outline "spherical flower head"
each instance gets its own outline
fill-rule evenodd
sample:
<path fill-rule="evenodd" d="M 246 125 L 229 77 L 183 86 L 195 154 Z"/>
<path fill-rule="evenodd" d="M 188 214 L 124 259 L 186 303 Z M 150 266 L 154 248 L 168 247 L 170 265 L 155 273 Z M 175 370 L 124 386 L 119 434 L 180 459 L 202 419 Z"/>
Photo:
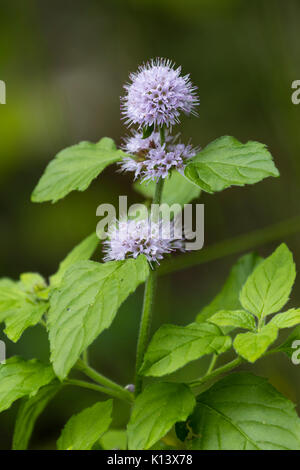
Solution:
<path fill-rule="evenodd" d="M 127 138 L 122 148 L 124 151 L 130 153 L 132 157 L 128 156 L 123 158 L 119 165 L 122 171 L 126 171 L 133 172 L 135 181 L 138 177 L 142 181 L 155 181 L 161 178 L 167 178 L 172 170 L 183 172 L 187 162 L 191 158 L 196 155 L 199 149 L 193 148 L 190 144 L 185 145 L 177 141 L 178 135 L 174 137 L 168 134 L 165 135 L 165 143 L 161 145 L 159 132 L 153 132 L 150 137 L 143 139 L 142 133 L 135 131 L 132 136 Z"/>
<path fill-rule="evenodd" d="M 124 144 L 121 147 L 124 151 L 130 154 L 141 154 L 146 152 L 152 148 L 156 148 L 161 146 L 161 138 L 159 132 L 153 132 L 148 138 L 144 138 L 142 132 L 133 131 L 131 135 L 127 136 L 124 140 Z M 165 132 L 165 144 L 169 144 L 176 141 L 177 135 L 175 138 L 169 134 Z"/>
<path fill-rule="evenodd" d="M 125 85 L 126 95 L 122 99 L 121 110 L 128 125 L 137 124 L 140 128 L 153 125 L 155 128 L 163 126 L 169 127 L 179 122 L 179 117 L 181 112 L 188 114 L 195 114 L 195 107 L 200 103 L 196 94 L 196 88 L 191 84 L 189 75 L 181 76 L 181 67 L 175 68 L 171 61 L 164 59 L 155 59 L 139 67 L 138 71 L 130 75 L 131 83 Z"/>
<path fill-rule="evenodd" d="M 158 263 L 165 255 L 178 249 L 183 251 L 183 240 L 178 238 L 178 233 L 175 229 L 174 222 L 160 220 L 156 222 L 150 217 L 145 219 L 131 219 L 125 218 L 112 224 L 109 228 L 108 233 L 108 239 L 104 241 L 104 261 L 121 260 L 132 258 L 136 258 L 141 254 L 145 255 L 150 264 L 154 262 Z"/>

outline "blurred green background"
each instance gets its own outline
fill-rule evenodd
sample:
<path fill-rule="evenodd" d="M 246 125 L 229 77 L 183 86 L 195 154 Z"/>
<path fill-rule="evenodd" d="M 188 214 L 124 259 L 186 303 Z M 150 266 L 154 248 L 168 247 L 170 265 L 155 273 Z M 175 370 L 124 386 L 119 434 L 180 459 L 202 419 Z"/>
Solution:
<path fill-rule="evenodd" d="M 241 141 L 257 140 L 267 144 L 281 173 L 280 179 L 269 179 L 253 186 L 229 189 L 214 196 L 203 194 L 201 200 L 205 205 L 205 246 L 294 216 L 299 213 L 300 179 L 300 108 L 291 103 L 291 82 L 300 78 L 300 46 L 299 35 L 300 5 L 298 1 L 262 0 L 120 0 L 10 1 L 2 0 L 0 22 L 1 65 L 0 77 L 7 85 L 7 105 L 0 105 L 0 242 L 1 246 L 0 275 L 17 278 L 20 272 L 38 271 L 47 277 L 55 271 L 59 262 L 75 244 L 96 228 L 96 207 L 103 202 L 117 203 L 118 194 L 128 194 L 130 203 L 142 201 L 141 197 L 134 193 L 130 176 L 120 176 L 113 167 L 106 170 L 85 193 L 73 193 L 55 205 L 30 203 L 30 195 L 46 165 L 59 150 L 83 140 L 97 141 L 103 136 L 113 137 L 118 144 L 127 131 L 120 119 L 120 96 L 129 73 L 147 59 L 158 56 L 170 58 L 191 75 L 193 83 L 198 86 L 200 99 L 199 118 L 183 119 L 181 128 L 183 137 L 202 147 L 221 135 L 233 135 Z M 153 330 L 165 321 L 186 325 L 219 290 L 231 266 L 238 259 L 235 255 L 160 279 Z M 123 305 L 110 330 L 101 335 L 91 348 L 91 365 L 123 384 L 132 381 L 142 288 Z M 99 399 L 95 392 L 66 388 L 54 399 L 37 424 L 31 444 L 32 448 L 53 448 L 61 428 L 72 414 Z M 294 401 L 300 403 L 300 369 L 284 357 L 275 356 L 255 364 L 256 373 L 269 377 L 274 385 Z M 0 330 L 0 339 L 7 341 L 7 356 L 20 354 L 27 358 L 38 357 L 43 360 L 48 359 L 48 339 L 41 326 L 27 331 L 17 345 L 9 342 Z M 0 415 L 0 449 L 9 449 L 18 403 Z M 203 360 L 178 373 L 177 377 L 197 377 L 206 365 Z M 294 253 L 296 264 L 300 266 L 299 234 L 283 238 Z M 115 427 L 124 425 L 128 410 L 119 405 L 115 409 Z M 300 306 L 299 280 L 293 291 L 291 306 Z M 261 255 L 268 255 L 278 242 L 258 248 Z M 101 259 L 99 250 L 94 259 Z"/>

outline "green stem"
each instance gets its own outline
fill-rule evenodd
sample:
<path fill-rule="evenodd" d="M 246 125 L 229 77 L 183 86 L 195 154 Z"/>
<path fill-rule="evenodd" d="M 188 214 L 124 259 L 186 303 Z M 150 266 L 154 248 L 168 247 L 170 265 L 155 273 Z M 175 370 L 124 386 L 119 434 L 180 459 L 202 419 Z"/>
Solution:
<path fill-rule="evenodd" d="M 297 216 L 273 225 L 245 234 L 220 242 L 196 252 L 184 254 L 178 256 L 164 261 L 158 269 L 158 275 L 164 275 L 221 258 L 227 256 L 242 252 L 273 241 L 284 238 L 289 235 L 290 235 L 300 232 L 300 217 Z"/>
<path fill-rule="evenodd" d="M 39 322 L 45 329 L 47 329 L 47 325 L 44 319 L 42 317 Z"/>
<path fill-rule="evenodd" d="M 162 192 L 163 191 L 164 179 L 160 178 L 159 179 L 157 182 L 154 197 L 152 203 L 155 204 L 160 204 L 161 200 Z"/>
<path fill-rule="evenodd" d="M 257 327 L 257 331 L 259 332 L 265 324 L 265 322 L 266 318 L 262 316 L 259 319 Z"/>
<path fill-rule="evenodd" d="M 116 390 L 108 389 L 104 387 L 91 383 L 80 380 L 72 379 L 68 379 L 64 382 L 67 384 L 77 386 L 83 388 L 89 389 L 102 393 L 127 402 L 132 402 L 132 397 L 131 400 L 130 400 L 124 397 L 123 394 L 117 392 Z"/>
<path fill-rule="evenodd" d="M 281 348 L 276 348 L 268 350 L 260 357 L 264 357 L 269 356 L 269 355 L 283 352 L 284 351 L 279 349 Z"/>
<path fill-rule="evenodd" d="M 83 353 L 83 361 L 84 361 L 87 366 L 89 362 L 89 360 L 88 349 L 86 349 Z"/>
<path fill-rule="evenodd" d="M 151 326 L 153 308 L 155 295 L 157 275 L 155 270 L 151 270 L 145 285 L 143 307 L 140 325 L 137 347 L 136 360 L 135 383 L 135 393 L 136 397 L 142 390 L 142 378 L 139 374 L 139 370 L 142 364 L 147 345 L 148 343 Z M 161 177 L 157 183 L 153 200 L 153 204 L 160 204 L 164 181 Z"/>
<path fill-rule="evenodd" d="M 76 369 L 82 372 L 88 377 L 100 384 L 118 393 L 118 395 L 124 397 L 122 398 L 128 401 L 132 401 L 132 393 L 122 387 L 113 381 L 104 376 L 86 364 L 80 358 L 75 365 Z"/>
<path fill-rule="evenodd" d="M 239 357 L 234 360 L 216 369 L 210 373 L 196 380 L 189 383 L 190 387 L 197 387 L 214 378 L 220 375 L 233 369 L 239 365 L 243 362 L 242 358 Z"/>
<path fill-rule="evenodd" d="M 212 359 L 211 357 L 211 361 L 207 370 L 205 374 L 205 376 L 206 376 L 211 373 L 214 368 L 215 365 L 218 357 L 217 354 L 213 354 Z"/>
<path fill-rule="evenodd" d="M 165 130 L 164 126 L 160 128 L 160 142 L 162 146 L 165 142 Z"/>
<path fill-rule="evenodd" d="M 136 362 L 135 385 L 135 394 L 136 396 L 141 392 L 142 388 L 142 378 L 139 374 L 139 370 L 143 362 L 143 359 L 148 342 L 150 331 L 152 318 L 152 314 L 155 294 L 156 284 L 156 271 L 151 270 L 148 278 L 145 285 L 144 297 L 142 315 L 141 320 L 137 347 Z"/>

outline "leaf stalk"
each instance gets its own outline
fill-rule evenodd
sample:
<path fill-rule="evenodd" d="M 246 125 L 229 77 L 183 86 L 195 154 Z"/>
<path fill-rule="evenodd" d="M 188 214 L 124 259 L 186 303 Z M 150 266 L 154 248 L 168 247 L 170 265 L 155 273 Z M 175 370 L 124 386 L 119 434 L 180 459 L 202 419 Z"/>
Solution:
<path fill-rule="evenodd" d="M 202 385 L 208 381 L 218 376 L 235 368 L 239 365 L 245 361 L 240 357 L 239 357 L 234 360 L 216 369 L 204 376 L 196 380 L 189 382 L 189 386 L 193 387 L 197 387 Z"/>
<path fill-rule="evenodd" d="M 106 387 L 105 390 L 111 390 L 118 394 L 118 398 L 121 397 L 127 401 L 132 402 L 133 398 L 132 393 L 116 383 L 110 379 L 109 379 L 95 370 L 80 359 L 79 359 L 76 364 L 75 368 L 83 373 L 94 381 L 103 386 Z"/>

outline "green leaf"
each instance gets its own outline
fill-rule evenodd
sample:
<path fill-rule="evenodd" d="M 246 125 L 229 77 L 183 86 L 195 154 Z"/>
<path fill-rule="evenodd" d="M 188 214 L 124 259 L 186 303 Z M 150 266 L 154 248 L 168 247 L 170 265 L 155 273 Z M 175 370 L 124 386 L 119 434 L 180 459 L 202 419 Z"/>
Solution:
<path fill-rule="evenodd" d="M 27 272 L 20 275 L 20 280 L 23 287 L 26 292 L 35 293 L 45 289 L 47 286 L 47 284 L 45 280 L 40 274 L 36 273 Z"/>
<path fill-rule="evenodd" d="M 100 439 L 100 445 L 103 450 L 111 450 L 115 449 L 122 450 L 127 450 L 127 434 L 125 430 L 108 430 Z"/>
<path fill-rule="evenodd" d="M 146 352 L 140 374 L 147 376 L 161 376 L 169 374 L 182 367 L 188 363 L 205 355 L 213 353 L 219 355 L 231 347 L 231 338 L 228 336 L 224 336 L 217 326 L 207 323 L 193 323 L 184 327 L 173 325 L 164 325 L 156 332 L 151 341 Z"/>
<path fill-rule="evenodd" d="M 26 281 L 17 282 L 5 280 L 4 282 L 0 282 L 0 322 L 5 322 L 6 326 L 4 331 L 8 338 L 14 342 L 18 341 L 21 336 L 26 329 L 37 324 L 49 307 L 49 303 L 36 299 L 34 295 L 26 292 L 25 289 L 30 287 L 31 290 L 35 284 L 32 283 L 33 278 L 31 277 L 30 285 L 27 282 L 30 276 L 38 276 L 27 273 Z M 24 280 L 24 274 L 20 278 Z"/>
<path fill-rule="evenodd" d="M 97 233 L 93 233 L 87 237 L 72 250 L 60 264 L 58 270 L 55 274 L 50 277 L 50 284 L 52 288 L 59 286 L 65 273 L 70 266 L 75 263 L 82 260 L 88 260 L 93 254 L 99 242 L 99 240 L 96 234 Z"/>
<path fill-rule="evenodd" d="M 58 450 L 90 450 L 97 440 L 106 432 L 110 425 L 112 420 L 111 414 L 112 416 L 113 400 L 109 400 L 104 402 L 99 402 L 92 406 L 83 410 L 79 414 L 72 416 L 65 426 L 57 443 Z"/>
<path fill-rule="evenodd" d="M 12 280 L 12 279 L 4 277 L 5 278 L 0 278 L 0 289 L 2 290 L 4 288 L 9 287 L 9 288 L 14 286 L 15 285 L 15 281 Z M 5 289 L 4 290 L 5 292 Z"/>
<path fill-rule="evenodd" d="M 35 359 L 27 361 L 19 357 L 12 357 L 3 364 L 0 365 L 0 411 L 8 409 L 15 400 L 28 395 L 33 397 L 40 388 L 49 383 L 54 379 L 54 374 L 51 366 L 42 363 Z"/>
<path fill-rule="evenodd" d="M 260 357 L 261 357 L 271 344 L 276 340 L 278 333 L 278 328 L 274 325 L 268 324 L 261 328 L 260 332 L 254 333 L 250 332 L 246 333 L 238 334 L 235 339 L 233 344 L 235 349 L 237 353 L 248 361 L 253 363 Z"/>
<path fill-rule="evenodd" d="M 267 177 L 271 176 L 278 177 L 279 173 L 274 164 L 270 153 L 267 149 L 265 145 L 257 142 L 250 141 L 245 144 L 240 143 L 237 139 L 229 136 L 225 136 L 217 139 L 208 145 L 200 152 L 196 156 L 189 160 L 190 163 L 185 167 L 185 175 L 203 190 L 209 193 L 223 190 L 231 186 L 243 186 L 246 184 L 252 184 L 260 181 Z"/>
<path fill-rule="evenodd" d="M 116 146 L 112 139 L 108 138 L 102 138 L 97 144 L 85 141 L 60 151 L 47 167 L 32 195 L 32 202 L 39 202 L 49 201 L 56 202 L 74 190 L 83 191 L 88 188 L 93 179 L 97 177 L 107 166 L 121 160 L 125 154 L 120 150 L 117 150 Z"/>
<path fill-rule="evenodd" d="M 173 446 L 165 443 L 166 442 L 159 441 L 153 445 L 149 450 L 165 451 L 172 450 L 177 450 L 176 447 Z"/>
<path fill-rule="evenodd" d="M 50 290 L 45 279 L 41 275 L 37 273 L 26 272 L 20 275 L 20 282 L 17 283 L 18 286 L 28 294 L 31 294 L 27 297 L 30 299 L 33 299 L 33 301 L 45 300 L 46 302 L 49 298 L 49 294 Z"/>
<path fill-rule="evenodd" d="M 169 205 L 178 204 L 182 207 L 186 204 L 199 197 L 201 192 L 200 188 L 190 181 L 185 177 L 177 171 L 173 171 L 168 179 L 166 179 L 163 189 L 161 202 Z M 146 198 L 153 199 L 155 191 L 155 182 L 146 182 L 142 183 L 136 182 L 134 184 L 134 188 L 137 192 L 141 194 Z"/>
<path fill-rule="evenodd" d="M 7 279 L 2 279 L 0 282 L 0 321 L 3 321 L 5 317 L 5 312 L 10 310 L 16 306 L 14 305 L 24 302 L 28 297 L 25 292 L 20 286 L 18 282 Z"/>
<path fill-rule="evenodd" d="M 300 324 L 300 309 L 289 309 L 288 311 L 281 313 L 280 313 L 273 317 L 269 323 L 274 325 L 281 329 L 284 328 L 289 328 L 294 326 Z"/>
<path fill-rule="evenodd" d="M 37 324 L 41 319 L 43 315 L 49 309 L 49 304 L 45 302 L 34 304 L 25 300 L 25 301 L 17 305 L 11 310 L 6 312 L 4 320 L 6 327 L 4 332 L 11 341 L 16 342 L 19 340 L 23 333 L 26 329 Z"/>
<path fill-rule="evenodd" d="M 160 440 L 172 427 L 178 421 L 185 421 L 192 412 L 195 405 L 195 399 L 190 389 L 185 384 L 171 383 L 165 383 L 161 382 L 147 386 L 143 392 L 138 396 L 134 404 L 130 420 L 128 426 L 128 446 L 129 450 L 139 450 L 148 449 Z"/>
<path fill-rule="evenodd" d="M 279 352 L 283 352 L 285 353 L 291 358 L 296 351 L 298 348 L 299 350 L 300 342 L 300 326 L 297 326 L 288 337 L 280 346 L 275 349 L 275 351 Z"/>
<path fill-rule="evenodd" d="M 143 139 L 145 139 L 149 137 L 150 137 L 154 130 L 154 125 L 150 125 L 152 126 L 147 126 L 143 128 Z"/>
<path fill-rule="evenodd" d="M 43 387 L 31 398 L 24 399 L 19 408 L 15 425 L 12 448 L 14 450 L 26 450 L 28 446 L 35 423 L 38 418 L 48 404 L 63 386 L 57 381 L 52 383 Z"/>
<path fill-rule="evenodd" d="M 276 250 L 257 267 L 247 280 L 241 292 L 240 299 L 242 306 L 260 319 L 268 315 L 279 311 L 285 305 L 289 298 L 290 293 L 295 280 L 296 272 L 292 254 L 285 244 L 281 244 Z"/>
<path fill-rule="evenodd" d="M 234 373 L 219 381 L 208 390 L 197 397 L 197 405 L 189 423 L 195 435 L 189 448 L 198 450 L 300 450 L 300 421 L 294 408 L 294 404 L 283 396 L 263 378 L 247 373 Z"/>
<path fill-rule="evenodd" d="M 139 284 L 145 281 L 149 273 L 148 263 L 144 256 L 140 256 L 136 259 L 130 259 L 122 261 L 107 262 L 102 264 L 90 261 L 80 261 L 72 265 L 66 273 L 59 288 L 55 289 L 50 300 L 50 308 L 48 316 L 48 325 L 52 363 L 56 374 L 62 379 L 66 376 L 81 354 L 97 337 L 104 330 L 110 326 L 121 304 L 136 288 Z"/>
<path fill-rule="evenodd" d="M 241 308 L 241 305 L 239 299 L 240 290 L 253 270 L 262 260 L 262 258 L 253 253 L 241 257 L 233 267 L 230 272 L 220 293 L 213 299 L 211 303 L 204 307 L 196 319 L 197 322 L 201 322 L 206 320 L 212 316 L 212 315 L 221 310 L 237 310 Z"/>
<path fill-rule="evenodd" d="M 211 317 L 210 317 L 209 321 L 221 327 L 228 326 L 253 330 L 255 329 L 256 325 L 253 315 L 243 310 L 233 310 L 235 311 L 227 310 L 221 310 L 215 314 Z"/>

